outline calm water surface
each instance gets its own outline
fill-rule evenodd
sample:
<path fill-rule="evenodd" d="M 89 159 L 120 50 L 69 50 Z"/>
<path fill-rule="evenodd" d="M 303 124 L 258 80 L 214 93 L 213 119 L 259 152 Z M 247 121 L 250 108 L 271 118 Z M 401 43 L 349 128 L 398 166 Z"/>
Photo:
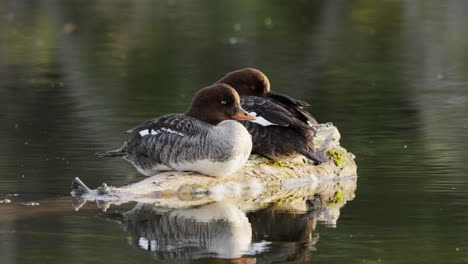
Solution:
<path fill-rule="evenodd" d="M 193 258 L 200 262 L 269 263 L 273 262 L 316 263 L 468 263 L 468 126 L 468 2 L 435 0 L 407 1 L 189 1 L 4 1 L 0 2 L 0 199 L 11 199 L 11 204 L 0 204 L 0 263 L 132 263 L 187 262 Z M 195 91 L 215 81 L 229 71 L 247 66 L 261 68 L 270 78 L 274 90 L 311 102 L 310 111 L 322 122 L 333 122 L 340 129 L 343 145 L 357 156 L 359 180 L 355 198 L 344 206 L 320 211 L 309 201 L 305 210 L 269 207 L 245 212 L 223 203 L 210 206 L 210 212 L 229 209 L 228 220 L 210 225 L 179 221 L 166 212 L 148 210 L 145 226 L 134 209 L 122 223 L 121 213 L 132 210 L 134 203 L 112 208 L 103 214 L 92 203 L 74 212 L 69 194 L 71 179 L 79 177 L 92 187 L 104 182 L 119 186 L 144 179 L 125 161 L 99 159 L 92 153 L 117 147 L 126 139 L 122 132 L 142 121 L 162 114 L 185 111 Z M 177 242 L 180 230 L 199 230 L 208 241 L 194 239 L 193 245 L 178 248 Z M 327 220 L 326 214 L 334 214 L 336 224 Z M 23 205 L 37 201 L 37 206 Z"/>

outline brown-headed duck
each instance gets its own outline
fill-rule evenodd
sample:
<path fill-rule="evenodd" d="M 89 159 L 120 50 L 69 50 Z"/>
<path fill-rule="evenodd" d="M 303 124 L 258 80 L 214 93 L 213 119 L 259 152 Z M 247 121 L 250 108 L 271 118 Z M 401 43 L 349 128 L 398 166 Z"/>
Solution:
<path fill-rule="evenodd" d="M 233 87 L 241 97 L 240 101 L 243 108 L 257 118 L 254 120 L 241 122 L 247 129 L 252 136 L 253 144 L 253 148 L 252 153 L 256 153 L 275 160 L 284 160 L 298 155 L 302 155 L 319 164 L 330 160 L 324 154 L 317 150 L 313 139 L 315 135 L 315 128 L 318 124 L 314 117 L 302 108 L 310 105 L 305 102 L 301 101 L 286 95 L 275 93 L 270 90 L 270 83 L 266 75 L 257 69 L 249 68 L 245 68 L 228 73 L 216 83 L 224 83 Z"/>
<path fill-rule="evenodd" d="M 224 176 L 229 175 L 240 169 L 247 160 L 251 152 L 252 146 L 251 137 L 246 128 L 235 120 L 251 120 L 255 118 L 242 109 L 239 96 L 233 88 L 226 84 L 215 84 L 200 90 L 196 93 L 188 110 L 181 114 L 168 114 L 146 122 L 126 132 L 136 134 L 133 138 L 119 149 L 97 154 L 103 157 L 111 157 L 120 156 L 132 163 L 142 174 L 150 176 L 162 171 L 174 170 L 181 171 L 193 171 L 212 176 Z"/>

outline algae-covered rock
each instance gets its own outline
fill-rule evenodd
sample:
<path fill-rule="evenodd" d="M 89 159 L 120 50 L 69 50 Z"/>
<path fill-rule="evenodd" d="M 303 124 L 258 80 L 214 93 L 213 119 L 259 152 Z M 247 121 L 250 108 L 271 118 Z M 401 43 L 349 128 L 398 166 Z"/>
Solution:
<path fill-rule="evenodd" d="M 336 163 L 334 164 L 338 166 L 341 168 L 343 168 L 345 165 L 345 159 L 343 155 L 344 155 L 343 153 L 336 149 L 332 149 L 327 152 L 328 156 Z"/>

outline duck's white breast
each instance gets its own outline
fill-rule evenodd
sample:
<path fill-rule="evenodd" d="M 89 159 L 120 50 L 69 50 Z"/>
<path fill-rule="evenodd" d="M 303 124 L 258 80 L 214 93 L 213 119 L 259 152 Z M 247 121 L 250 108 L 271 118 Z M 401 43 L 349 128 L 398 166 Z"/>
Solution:
<path fill-rule="evenodd" d="M 195 171 L 212 176 L 226 176 L 231 174 L 240 169 L 246 162 L 252 150 L 252 143 L 251 136 L 242 124 L 231 120 L 226 120 L 215 126 L 209 134 L 212 144 L 219 144 L 218 146 L 213 146 L 213 149 L 215 149 L 227 152 L 231 156 L 227 160 L 221 161 L 217 161 L 215 156 L 213 159 L 202 159 L 189 162 L 179 162 L 175 164 L 171 164 L 169 165 L 177 170 L 186 171 Z M 219 149 L 219 145 L 223 147 Z"/>

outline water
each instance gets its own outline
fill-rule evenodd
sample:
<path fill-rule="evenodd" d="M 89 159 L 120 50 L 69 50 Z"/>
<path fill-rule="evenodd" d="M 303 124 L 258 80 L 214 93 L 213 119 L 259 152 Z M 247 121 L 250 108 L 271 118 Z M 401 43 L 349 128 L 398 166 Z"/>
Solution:
<path fill-rule="evenodd" d="M 360 263 L 468 263 L 468 168 L 466 155 L 468 124 L 468 28 L 466 22 L 468 3 L 461 1 L 332 1 L 274 1 L 135 1 L 0 1 L 0 169 L 0 199 L 9 198 L 13 203 L 0 205 L 0 263 L 119 263 L 178 262 L 196 255 L 199 262 L 267 263 L 271 262 Z M 232 256 L 221 250 L 216 254 L 180 250 L 161 252 L 140 238 L 145 225 L 123 224 L 120 214 L 131 210 L 134 205 L 128 204 L 102 213 L 91 203 L 77 212 L 73 212 L 69 193 L 71 180 L 78 176 L 92 187 L 107 182 L 118 186 L 143 179 L 130 165 L 121 160 L 99 160 L 93 153 L 114 148 L 127 138 L 121 133 L 141 121 L 163 114 L 184 111 L 194 92 L 222 77 L 226 72 L 246 66 L 262 69 L 270 78 L 273 90 L 299 98 L 312 104 L 310 111 L 322 122 L 331 121 L 340 128 L 343 145 L 357 156 L 359 180 L 355 199 L 342 207 L 335 227 L 324 221 L 310 205 L 306 211 L 272 208 L 242 212 L 234 211 L 243 224 L 250 223 L 252 241 L 242 259 L 226 260 Z M 235 233 L 236 239 L 223 250 L 233 250 L 245 247 L 247 227 L 240 225 Z M 155 224 L 166 221 L 175 228 L 189 228 L 190 223 L 173 223 L 167 212 L 159 212 L 151 216 Z M 194 226 L 205 230 L 229 228 L 225 222 L 213 227 Z M 166 237 L 153 227 L 153 235 L 160 239 Z M 39 202 L 39 206 L 26 206 L 20 203 Z"/>

